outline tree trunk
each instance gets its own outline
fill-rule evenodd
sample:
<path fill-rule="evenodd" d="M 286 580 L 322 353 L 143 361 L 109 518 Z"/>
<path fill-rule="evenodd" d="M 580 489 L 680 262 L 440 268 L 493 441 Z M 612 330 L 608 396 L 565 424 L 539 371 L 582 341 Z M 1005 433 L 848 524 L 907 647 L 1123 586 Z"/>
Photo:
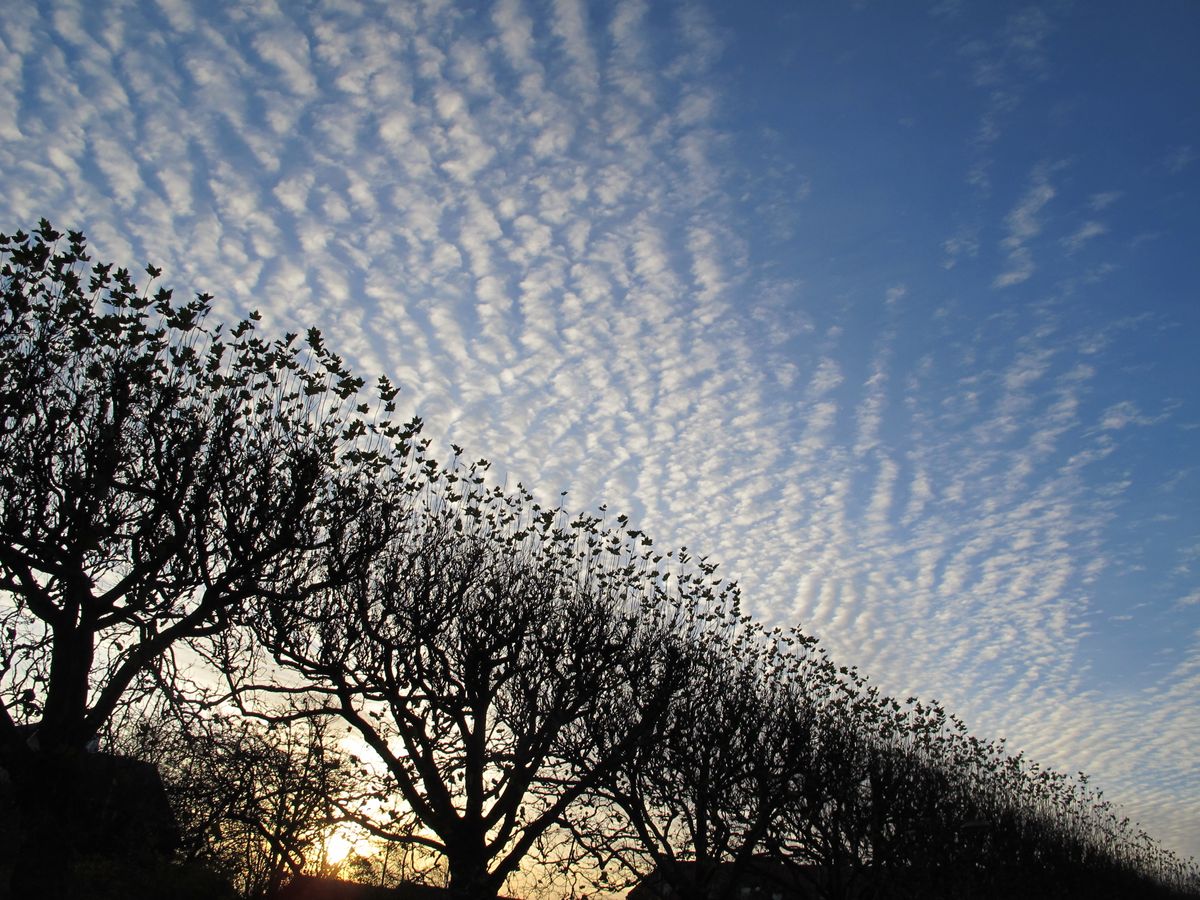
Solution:
<path fill-rule="evenodd" d="M 492 900 L 497 897 L 500 886 L 494 875 L 489 872 L 487 855 L 482 840 L 471 841 L 472 846 L 460 846 L 448 850 L 449 874 L 449 893 L 451 897 L 466 900 Z"/>
<path fill-rule="evenodd" d="M 84 625 L 74 625 L 68 628 L 55 628 L 52 643 L 51 668 L 48 691 L 42 719 L 37 731 L 37 746 L 46 752 L 83 751 L 92 736 L 85 733 L 84 722 L 86 717 L 90 676 L 94 653 L 92 632 Z"/>

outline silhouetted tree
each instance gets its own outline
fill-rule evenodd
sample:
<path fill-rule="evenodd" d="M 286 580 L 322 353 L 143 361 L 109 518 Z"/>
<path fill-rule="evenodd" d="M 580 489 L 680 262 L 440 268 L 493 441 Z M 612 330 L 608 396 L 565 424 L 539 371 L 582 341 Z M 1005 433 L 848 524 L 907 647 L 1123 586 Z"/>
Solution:
<path fill-rule="evenodd" d="M 288 728 L 271 728 L 237 716 L 202 713 L 183 719 L 170 710 L 159 709 L 158 714 L 132 721 L 116 738 L 120 752 L 155 763 L 162 776 L 181 833 L 177 857 L 203 866 L 226 877 L 243 898 L 271 897 L 285 881 L 305 871 L 317 872 L 324 857 L 325 844 L 336 824 L 343 820 L 337 803 L 354 791 L 354 778 L 347 759 L 331 745 L 324 718 Z"/>
<path fill-rule="evenodd" d="M 384 419 L 395 391 L 381 382 L 382 409 L 357 404 L 360 384 L 312 330 L 306 342 L 261 340 L 250 318 L 229 331 L 207 325 L 208 296 L 176 303 L 169 290 L 140 289 L 127 270 L 89 262 L 83 235 L 74 232 L 64 238 L 44 220 L 33 234 L 0 235 L 0 762 L 19 786 L 25 840 L 14 880 L 61 872 L 81 829 L 62 828 L 63 818 L 88 815 L 73 799 L 82 771 L 69 757 L 81 753 L 119 706 L 169 683 L 172 650 L 183 642 L 208 638 L 230 627 L 247 599 L 264 595 L 299 604 L 316 585 L 315 551 L 336 542 L 371 508 L 391 502 L 379 488 L 379 473 L 413 455 L 405 441 L 414 433 Z M 325 556 L 319 579 L 342 578 Z"/>
<path fill-rule="evenodd" d="M 739 881 L 757 862 L 763 843 L 812 755 L 818 680 L 831 677 L 832 667 L 810 639 L 799 633 L 764 635 L 761 629 L 739 621 L 736 607 L 714 621 L 711 615 L 701 619 L 704 629 L 692 635 L 695 658 L 689 681 L 673 698 L 664 723 L 653 741 L 644 742 L 624 766 L 611 772 L 589 799 L 607 814 L 595 817 L 590 807 L 567 813 L 577 839 L 590 850 L 599 871 L 622 871 L 644 878 L 652 869 L 656 885 L 681 899 L 738 897 Z M 785 640 L 800 652 L 779 652 Z"/>
<path fill-rule="evenodd" d="M 555 510 L 543 510 L 527 495 L 485 490 L 478 465 L 430 473 L 430 493 L 361 580 L 327 589 L 306 605 L 272 604 L 256 619 L 258 637 L 278 661 L 352 727 L 379 758 L 391 788 L 424 828 L 393 835 L 382 825 L 375 831 L 445 857 L 453 896 L 494 897 L 507 878 L 575 800 L 620 763 L 654 730 L 688 665 L 671 624 L 675 609 L 662 582 L 649 567 L 649 541 L 639 544 L 616 531 L 605 533 L 587 517 L 565 526 Z M 591 741 L 590 721 L 603 718 L 608 725 L 604 742 Z"/>
<path fill-rule="evenodd" d="M 157 675 L 167 650 L 180 642 L 225 630 L 247 598 L 266 594 L 296 602 L 313 587 L 313 551 L 333 541 L 379 496 L 363 475 L 389 465 L 387 442 L 356 404 L 360 384 L 312 331 L 306 344 L 258 339 L 250 320 L 229 331 L 207 325 L 208 296 L 175 303 L 169 290 L 138 289 L 128 271 L 99 263 L 84 271 L 88 258 L 83 236 L 74 232 L 65 240 L 44 221 L 34 234 L 0 235 L 0 603 L 0 747 L 18 753 L 32 730 L 41 749 L 84 748 L 123 699 Z M 321 578 L 337 577 L 326 561 Z"/>

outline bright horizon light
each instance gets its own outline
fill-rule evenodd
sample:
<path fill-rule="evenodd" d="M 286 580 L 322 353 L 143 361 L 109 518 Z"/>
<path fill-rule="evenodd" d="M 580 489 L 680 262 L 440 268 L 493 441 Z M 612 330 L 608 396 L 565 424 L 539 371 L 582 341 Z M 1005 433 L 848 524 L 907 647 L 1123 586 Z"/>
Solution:
<path fill-rule="evenodd" d="M 337 866 L 347 861 L 352 853 L 359 857 L 370 857 L 378 854 L 379 848 L 359 830 L 345 824 L 341 824 L 334 827 L 326 837 L 324 843 L 324 859 L 327 864 Z"/>

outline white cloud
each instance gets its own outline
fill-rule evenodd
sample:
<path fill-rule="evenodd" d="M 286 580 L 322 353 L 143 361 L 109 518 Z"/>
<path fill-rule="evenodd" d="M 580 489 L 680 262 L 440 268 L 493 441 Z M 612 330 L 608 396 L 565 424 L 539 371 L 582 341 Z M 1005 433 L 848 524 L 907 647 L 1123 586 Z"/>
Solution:
<path fill-rule="evenodd" d="M 1030 278 L 1035 270 L 1032 255 L 1028 248 L 1023 246 L 1018 246 L 1011 249 L 1009 255 L 1009 265 L 1007 269 L 993 280 L 992 286 L 996 288 L 1006 288 L 1022 283 Z"/>
<path fill-rule="evenodd" d="M 509 63 L 514 69 L 521 71 L 536 68 L 534 61 L 533 26 L 532 21 L 523 9 L 520 0 L 498 0 L 493 9 L 493 20 L 499 32 L 500 40 Z"/>
<path fill-rule="evenodd" d="M 978 255 L 979 247 L 979 242 L 976 236 L 968 231 L 964 231 L 945 240 L 942 245 L 942 249 L 946 256 L 942 264 L 944 268 L 950 269 L 956 266 L 960 257 L 972 258 Z"/>
<path fill-rule="evenodd" d="M 271 24 L 271 30 L 259 33 L 254 39 L 253 46 L 259 57 L 279 71 L 287 88 L 292 94 L 302 97 L 310 97 L 315 94 L 317 88 L 316 81 L 309 67 L 309 47 L 306 38 L 287 23 L 277 20 Z"/>
<path fill-rule="evenodd" d="M 824 357 L 820 361 L 810 383 L 809 392 L 811 397 L 816 398 L 823 397 L 842 384 L 844 379 L 837 362 L 829 357 Z"/>
<path fill-rule="evenodd" d="M 1147 416 L 1142 414 L 1136 403 L 1129 401 L 1123 401 L 1107 408 L 1102 415 L 1099 427 L 1107 431 L 1119 430 L 1132 426 L 1146 426 L 1158 424 L 1165 420 L 1169 414 L 1165 412 L 1157 416 Z"/>
<path fill-rule="evenodd" d="M 1073 234 L 1063 239 L 1063 243 L 1067 250 L 1072 253 L 1076 252 L 1092 239 L 1098 236 L 1105 234 L 1108 230 L 1106 226 L 1096 221 L 1086 221 Z"/>
<path fill-rule="evenodd" d="M 576 89 L 580 92 L 584 105 L 588 106 L 594 101 L 600 88 L 600 79 L 597 62 L 587 24 L 587 10 L 582 0 L 554 0 L 552 30 L 562 43 L 563 51 L 568 60 L 570 76 Z"/>
<path fill-rule="evenodd" d="M 1121 197 L 1123 193 L 1116 191 L 1096 193 L 1089 198 L 1089 208 L 1095 212 L 1099 212 L 1109 207 Z"/>
<path fill-rule="evenodd" d="M 1057 193 L 1048 180 L 1047 168 L 1043 163 L 1035 169 L 1030 185 L 1023 197 L 1006 217 L 1007 235 L 1000 244 L 1008 251 L 1008 268 L 994 279 L 992 287 L 1005 288 L 1024 282 L 1034 273 L 1035 267 L 1028 243 L 1041 232 L 1042 226 L 1039 216 L 1044 208 Z"/>

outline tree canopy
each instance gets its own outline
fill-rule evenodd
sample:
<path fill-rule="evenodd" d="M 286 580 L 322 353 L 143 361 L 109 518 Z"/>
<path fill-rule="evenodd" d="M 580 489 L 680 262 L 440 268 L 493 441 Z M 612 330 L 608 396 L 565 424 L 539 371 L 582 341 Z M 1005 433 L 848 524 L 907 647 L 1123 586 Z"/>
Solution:
<path fill-rule="evenodd" d="M 690 603 L 709 602 L 715 587 L 698 581 L 691 591 L 672 589 L 653 566 L 650 545 L 586 516 L 568 522 L 560 511 L 541 509 L 527 493 L 485 488 L 478 464 L 431 472 L 419 509 L 355 581 L 328 587 L 302 606 L 268 598 L 255 626 L 255 638 L 324 705 L 301 713 L 305 716 L 333 714 L 345 720 L 378 757 L 386 771 L 383 782 L 424 829 L 389 830 L 384 823 L 365 823 L 393 840 L 421 845 L 446 858 L 452 893 L 466 897 L 493 896 L 544 834 L 562 821 L 568 806 L 650 744 L 692 665 L 691 650 L 677 629 Z M 259 682 L 248 693 L 279 690 Z"/>
<path fill-rule="evenodd" d="M 369 419 L 357 396 L 361 385 L 312 330 L 306 341 L 261 339 L 253 315 L 230 330 L 208 324 L 209 296 L 177 302 L 167 288 L 138 287 L 128 270 L 89 262 L 82 234 L 60 235 L 44 221 L 35 232 L 0 236 L 0 291 L 0 588 L 13 602 L 0 613 L 0 743 L 18 749 L 17 722 L 35 723 L 40 747 L 84 747 L 123 701 L 168 676 L 171 650 L 182 640 L 211 636 L 227 628 L 247 599 L 268 595 L 300 601 L 313 588 L 315 551 L 334 543 L 382 498 L 372 479 L 390 460 L 386 443 L 404 436 Z M 389 403 L 394 392 L 384 381 L 381 402 Z M 341 577 L 325 564 L 322 578 Z"/>

